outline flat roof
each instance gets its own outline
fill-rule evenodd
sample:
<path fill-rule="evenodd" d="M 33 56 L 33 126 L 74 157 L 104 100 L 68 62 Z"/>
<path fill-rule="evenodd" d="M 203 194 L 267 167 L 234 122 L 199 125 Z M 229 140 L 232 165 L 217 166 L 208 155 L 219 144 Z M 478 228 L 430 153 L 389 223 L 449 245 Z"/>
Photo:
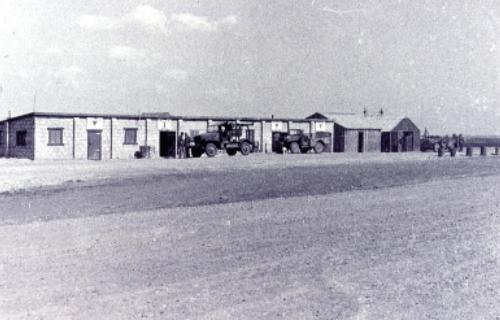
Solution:
<path fill-rule="evenodd" d="M 106 118 L 129 119 L 157 119 L 195 121 L 206 121 L 210 120 L 215 121 L 229 121 L 233 120 L 258 122 L 259 121 L 284 121 L 307 122 L 315 121 L 313 119 L 297 118 L 268 118 L 246 117 L 232 117 L 210 116 L 186 116 L 164 115 L 151 113 L 139 114 L 109 114 L 87 113 L 70 113 L 48 112 L 31 112 L 0 121 L 1 124 L 7 121 L 19 120 L 24 118 L 37 117 L 62 118 L 85 118 L 89 117 L 94 118 Z M 334 122 L 328 119 L 321 119 L 321 121 Z"/>

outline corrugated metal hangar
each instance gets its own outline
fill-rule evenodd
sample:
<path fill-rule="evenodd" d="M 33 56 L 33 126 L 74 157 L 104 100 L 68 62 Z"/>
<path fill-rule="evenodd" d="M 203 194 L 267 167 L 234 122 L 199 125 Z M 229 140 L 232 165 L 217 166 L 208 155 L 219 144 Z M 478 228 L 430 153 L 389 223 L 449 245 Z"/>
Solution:
<path fill-rule="evenodd" d="M 244 136 L 256 145 L 254 152 L 274 152 L 276 147 L 275 137 L 279 134 L 298 130 L 311 135 L 327 135 L 330 142 L 325 148 L 325 152 L 405 151 L 418 150 L 420 133 L 417 127 L 408 118 L 394 119 L 363 117 L 351 114 L 326 114 L 316 113 L 304 119 L 278 118 L 184 117 L 173 116 L 167 113 L 153 113 L 137 115 L 80 114 L 34 112 L 0 121 L 0 156 L 5 157 L 36 159 L 89 159 L 93 160 L 133 158 L 141 147 L 149 148 L 151 157 L 174 158 L 178 156 L 178 142 L 181 135 L 191 137 L 209 131 L 215 126 L 228 121 L 245 124 Z"/>

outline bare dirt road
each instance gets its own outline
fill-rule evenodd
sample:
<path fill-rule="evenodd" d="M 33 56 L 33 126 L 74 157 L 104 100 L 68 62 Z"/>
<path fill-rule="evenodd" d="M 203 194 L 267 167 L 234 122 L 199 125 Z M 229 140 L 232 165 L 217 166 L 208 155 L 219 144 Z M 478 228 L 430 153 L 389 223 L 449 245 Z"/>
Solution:
<path fill-rule="evenodd" d="M 110 180 L 98 186 L 75 186 L 3 195 L 2 202 L 10 205 L 2 207 L 3 223 L 0 227 L 0 319 L 384 319 L 500 319 L 500 182 L 499 163 L 492 159 L 482 159 L 473 163 L 467 160 L 435 162 L 430 168 L 416 163 L 389 167 L 379 164 L 346 167 L 325 172 L 316 168 L 304 169 L 293 179 L 288 178 L 292 173 L 276 169 L 274 180 L 260 180 L 269 174 L 241 171 L 189 176 L 150 178 L 141 183 L 131 178 L 129 188 L 140 189 L 150 183 L 167 191 L 148 198 L 146 192 L 134 197 L 118 181 Z M 203 187 L 212 190 L 190 207 L 178 207 L 188 190 L 201 191 Z M 33 215 L 28 209 L 16 217 L 4 211 L 16 201 L 20 206 L 29 199 L 35 199 L 30 206 L 40 213 Z M 237 202 L 249 179 L 226 179 L 238 173 L 254 181 L 246 192 L 256 195 Z M 97 206 L 89 210 L 79 204 L 73 193 L 82 195 L 80 200 Z M 146 211 L 151 201 L 163 209 Z M 78 211 L 77 215 L 64 211 L 65 206 Z M 74 203 L 57 204 L 67 198 Z M 88 200 L 98 196 L 107 201 Z M 220 199 L 219 189 L 227 198 Z"/>

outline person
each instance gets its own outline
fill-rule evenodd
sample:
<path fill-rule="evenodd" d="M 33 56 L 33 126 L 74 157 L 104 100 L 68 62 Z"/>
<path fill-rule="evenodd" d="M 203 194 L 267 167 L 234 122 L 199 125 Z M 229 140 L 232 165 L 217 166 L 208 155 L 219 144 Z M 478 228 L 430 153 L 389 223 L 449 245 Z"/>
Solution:
<path fill-rule="evenodd" d="M 186 143 L 185 134 L 186 133 L 182 132 L 179 137 L 178 142 L 178 157 L 181 158 L 181 159 L 186 157 Z"/>

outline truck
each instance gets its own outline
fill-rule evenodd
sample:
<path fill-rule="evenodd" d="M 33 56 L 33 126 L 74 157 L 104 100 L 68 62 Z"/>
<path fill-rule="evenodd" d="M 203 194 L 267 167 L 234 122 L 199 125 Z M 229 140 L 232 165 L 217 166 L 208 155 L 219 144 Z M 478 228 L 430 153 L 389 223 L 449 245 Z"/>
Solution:
<path fill-rule="evenodd" d="M 322 153 L 331 142 L 331 134 L 327 132 L 319 132 L 312 134 L 306 134 L 303 130 L 299 129 L 291 129 L 287 132 L 277 134 L 280 136 L 275 137 L 276 141 L 278 145 L 277 152 L 281 153 L 284 149 L 288 150 L 292 153 L 306 153 L 312 150 L 316 153 Z"/>
<path fill-rule="evenodd" d="M 219 150 L 225 150 L 229 156 L 234 156 L 239 152 L 245 156 L 250 154 L 257 147 L 250 134 L 251 130 L 249 124 L 242 124 L 235 121 L 229 121 L 221 124 L 210 127 L 209 128 L 208 132 L 195 136 L 191 145 L 190 145 L 192 157 L 201 157 L 204 153 L 209 157 L 213 157 L 217 154 Z"/>

